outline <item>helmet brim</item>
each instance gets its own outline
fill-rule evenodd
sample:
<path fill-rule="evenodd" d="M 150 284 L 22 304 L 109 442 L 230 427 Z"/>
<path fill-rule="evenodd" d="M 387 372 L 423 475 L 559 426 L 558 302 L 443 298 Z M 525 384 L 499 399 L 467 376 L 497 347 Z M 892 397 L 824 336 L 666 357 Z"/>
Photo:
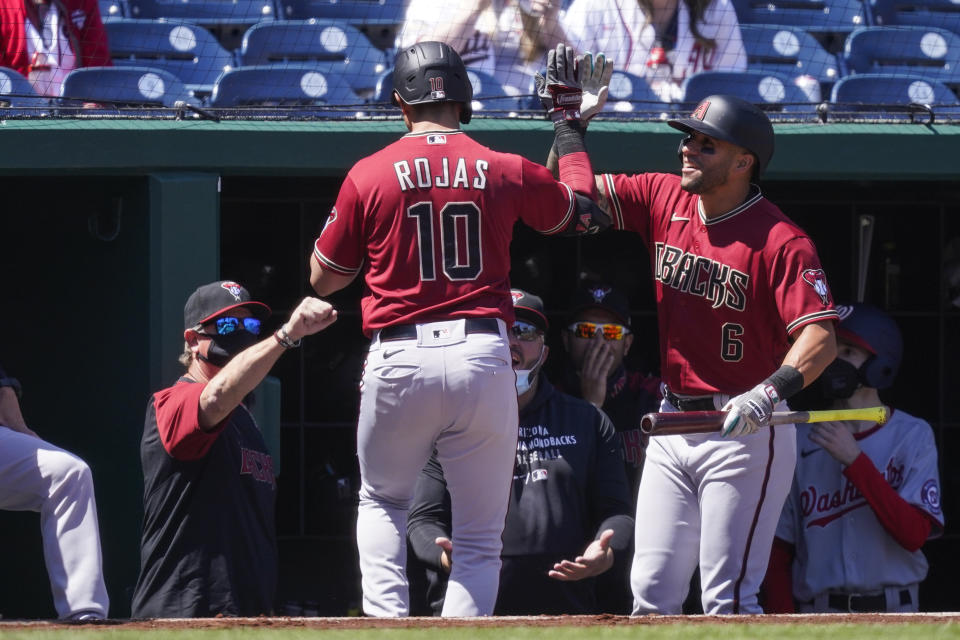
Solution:
<path fill-rule="evenodd" d="M 690 118 L 668 120 L 668 125 L 686 133 L 698 132 L 713 138 L 718 139 L 734 144 L 738 144 L 730 139 L 729 135 L 720 129 L 698 119 Z"/>

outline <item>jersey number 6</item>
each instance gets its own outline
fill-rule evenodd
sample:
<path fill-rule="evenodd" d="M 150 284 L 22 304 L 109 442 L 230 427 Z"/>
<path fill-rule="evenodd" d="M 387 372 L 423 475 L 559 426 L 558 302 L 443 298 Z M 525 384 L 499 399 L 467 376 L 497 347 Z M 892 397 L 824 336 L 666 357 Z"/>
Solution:
<path fill-rule="evenodd" d="M 452 202 L 445 205 L 440 212 L 440 246 L 444 273 L 450 281 L 475 280 L 482 271 L 482 262 L 480 221 L 481 213 L 479 208 L 474 202 Z M 407 208 L 407 217 L 416 219 L 421 281 L 432 281 L 436 279 L 435 253 L 434 245 L 435 241 L 433 206 L 432 202 L 419 202 Z"/>

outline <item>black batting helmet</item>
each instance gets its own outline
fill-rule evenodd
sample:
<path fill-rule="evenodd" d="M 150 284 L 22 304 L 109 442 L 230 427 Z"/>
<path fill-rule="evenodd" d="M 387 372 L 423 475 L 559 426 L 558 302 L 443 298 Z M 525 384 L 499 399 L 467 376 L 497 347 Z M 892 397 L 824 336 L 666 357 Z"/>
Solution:
<path fill-rule="evenodd" d="M 867 385 L 880 390 L 891 386 L 897 374 L 903 356 L 903 345 L 901 332 L 892 317 L 875 306 L 865 303 L 857 303 L 850 305 L 838 305 L 837 309 L 841 319 L 838 328 L 838 337 L 869 352 L 872 356 L 860 367 L 860 376 Z"/>
<path fill-rule="evenodd" d="M 409 46 L 398 53 L 393 74 L 393 82 L 394 92 L 391 97 L 392 102 L 398 106 L 397 95 L 407 104 L 416 104 L 438 102 L 458 102 L 464 104 L 460 116 L 460 122 L 467 125 L 472 115 L 472 86 L 464 65 L 458 53 L 446 43 L 435 41 L 425 41 Z"/>
<path fill-rule="evenodd" d="M 772 124 L 764 112 L 753 104 L 731 95 L 712 95 L 703 99 L 690 117 L 667 121 L 670 126 L 688 133 L 695 131 L 714 138 L 726 141 L 747 149 L 757 158 L 757 177 L 765 170 L 774 153 L 774 134 Z"/>

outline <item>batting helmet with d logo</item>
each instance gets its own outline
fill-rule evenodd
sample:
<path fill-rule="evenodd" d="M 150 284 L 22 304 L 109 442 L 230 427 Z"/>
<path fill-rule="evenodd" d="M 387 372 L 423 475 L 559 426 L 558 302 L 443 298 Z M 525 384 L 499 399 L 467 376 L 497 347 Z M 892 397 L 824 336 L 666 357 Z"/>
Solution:
<path fill-rule="evenodd" d="M 467 125 L 472 115 L 472 86 L 464 65 L 458 53 L 447 44 L 435 41 L 427 41 L 414 44 L 398 52 L 393 75 L 393 84 L 394 92 L 391 97 L 393 103 L 398 106 L 397 97 L 408 105 L 437 102 L 458 102 L 464 104 L 460 116 L 460 122 Z"/>

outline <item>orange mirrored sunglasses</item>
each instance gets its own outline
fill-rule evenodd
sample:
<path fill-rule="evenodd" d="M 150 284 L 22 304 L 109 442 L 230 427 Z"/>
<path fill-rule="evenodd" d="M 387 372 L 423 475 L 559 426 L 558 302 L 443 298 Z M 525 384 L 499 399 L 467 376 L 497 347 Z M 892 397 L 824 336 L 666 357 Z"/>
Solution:
<path fill-rule="evenodd" d="M 625 336 L 630 334 L 630 330 L 626 327 L 620 324 L 611 323 L 601 324 L 583 321 L 571 324 L 568 328 L 576 337 L 583 338 L 592 338 L 596 336 L 598 332 L 601 332 L 605 340 L 622 340 Z"/>

